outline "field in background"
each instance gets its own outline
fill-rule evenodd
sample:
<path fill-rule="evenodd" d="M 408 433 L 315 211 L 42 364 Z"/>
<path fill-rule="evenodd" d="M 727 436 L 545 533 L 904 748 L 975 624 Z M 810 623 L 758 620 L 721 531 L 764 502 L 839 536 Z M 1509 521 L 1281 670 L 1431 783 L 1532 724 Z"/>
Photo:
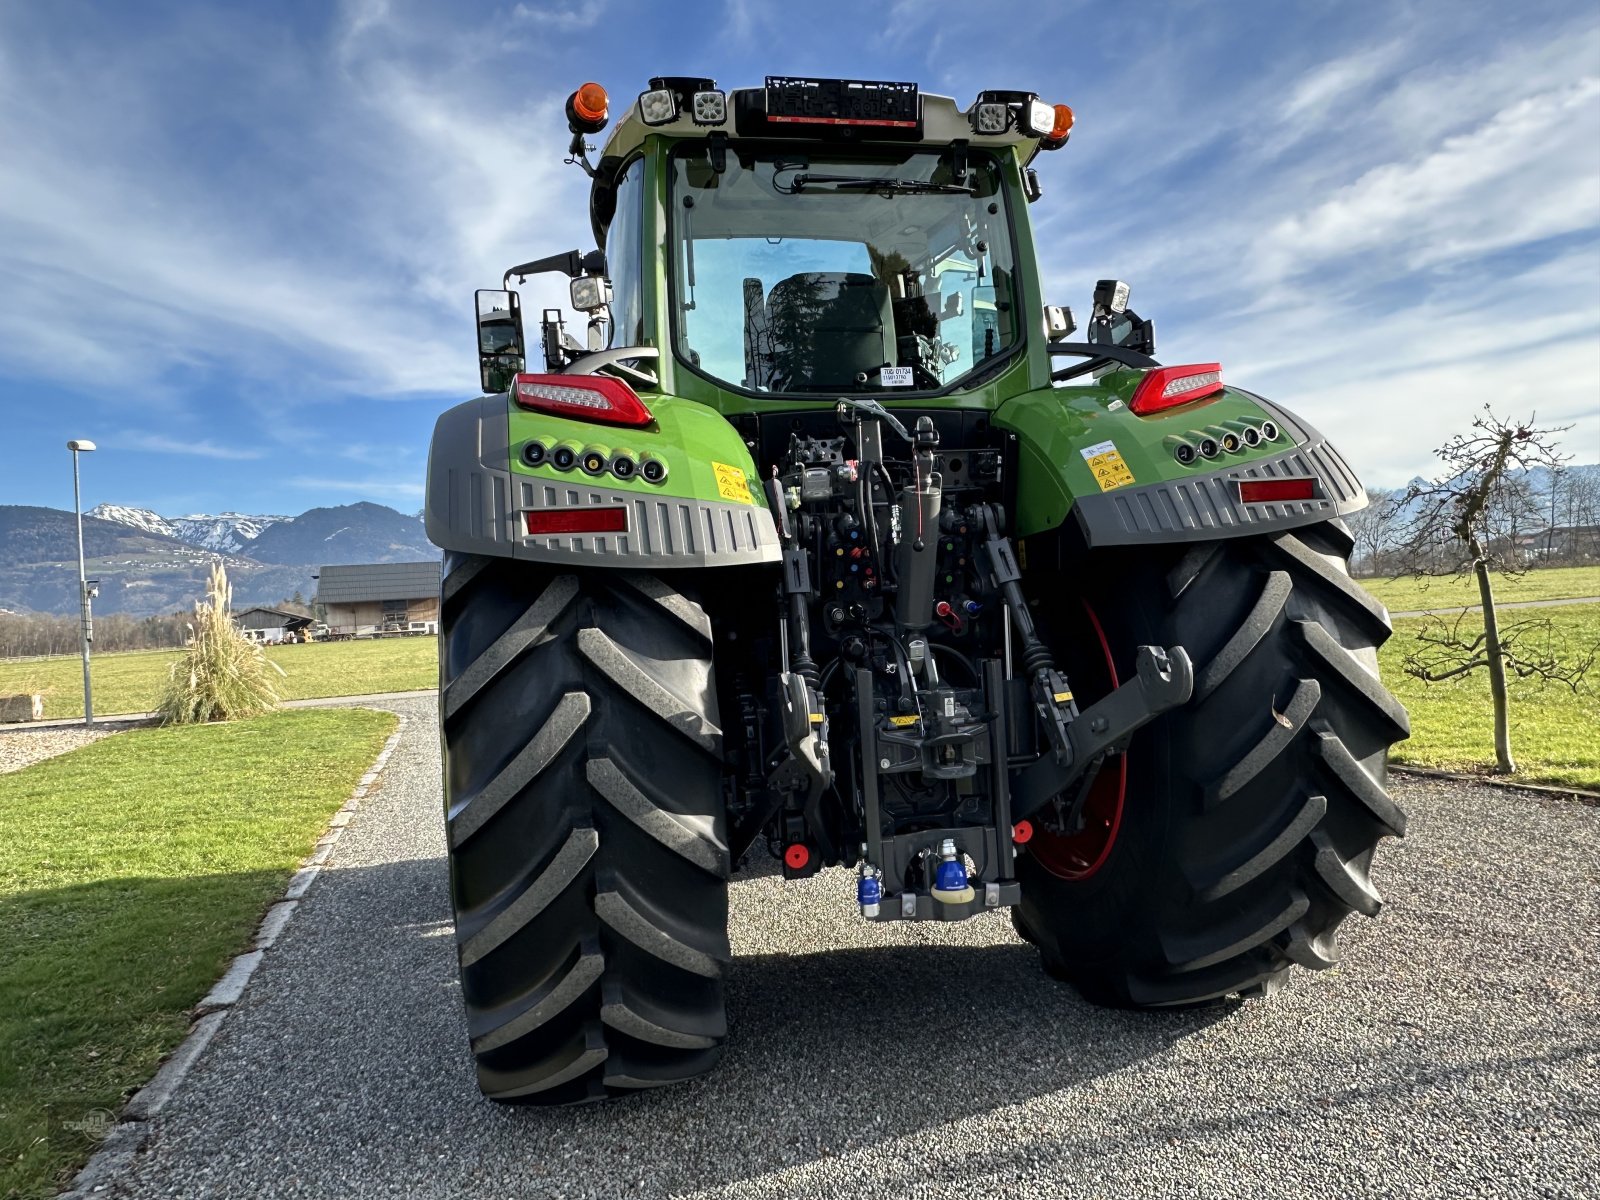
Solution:
<path fill-rule="evenodd" d="M 95 1113 L 114 1113 L 183 1037 L 193 1008 L 249 940 L 265 908 L 282 890 L 397 723 L 394 715 L 361 708 L 284 712 L 233 724 L 133 730 L 0 778 L 0 1090 L 0 1196 L 52 1197 L 94 1149 Z"/>
<path fill-rule="evenodd" d="M 1404 674 L 1402 664 L 1426 618 L 1408 618 L 1395 621 L 1395 634 L 1379 654 L 1384 679 L 1410 711 L 1412 738 L 1395 747 L 1392 756 L 1395 762 L 1469 772 L 1487 771 L 1494 761 L 1491 704 L 1486 670 L 1438 683 L 1425 683 Z M 1513 755 L 1520 768 L 1517 779 L 1600 790 L 1600 665 L 1599 661 L 1575 694 L 1563 685 L 1513 677 L 1508 684 Z M 1502 615 L 1502 619 L 1549 618 L 1553 627 L 1552 648 L 1561 655 L 1580 656 L 1600 644 L 1600 603 L 1516 611 Z M 1469 641 L 1482 630 L 1481 618 L 1473 614 L 1462 619 L 1461 631 Z"/>
<path fill-rule="evenodd" d="M 1359 579 L 1360 583 L 1375 595 L 1393 612 L 1400 612 L 1477 605 L 1479 598 L 1475 580 L 1470 577 L 1429 579 L 1375 577 Z M 1600 596 L 1600 566 L 1536 569 L 1518 577 L 1492 576 L 1496 603 Z"/>
<path fill-rule="evenodd" d="M 286 677 L 273 676 L 274 685 L 283 699 L 303 699 L 431 688 L 437 685 L 437 640 L 431 636 L 375 640 L 284 645 L 266 648 L 267 657 L 284 669 Z M 147 651 L 104 655 L 93 658 L 93 693 L 96 713 L 105 715 L 152 711 L 170 664 L 182 656 L 180 651 Z M 66 718 L 83 714 L 81 663 L 77 655 L 39 660 L 8 662 L 0 659 L 0 694 L 44 693 L 46 718 Z"/>
<path fill-rule="evenodd" d="M 1397 619 L 1396 633 L 1381 655 L 1385 679 L 1411 711 L 1414 737 L 1396 749 L 1396 761 L 1449 769 L 1482 770 L 1493 760 L 1490 707 L 1485 673 L 1430 686 L 1405 676 L 1401 664 L 1423 619 Z M 1518 680 L 1512 683 L 1514 750 L 1527 780 L 1600 789 L 1600 670 L 1599 666 L 1576 695 L 1558 686 Z M 430 637 L 273 647 L 266 652 L 288 672 L 276 685 L 285 699 L 364 694 L 435 687 L 437 640 Z M 96 711 L 103 714 L 145 711 L 152 707 L 164 672 L 177 651 L 106 655 L 95 660 Z M 43 691 L 47 717 L 69 717 L 81 714 L 81 675 L 76 656 L 37 661 L 0 663 L 0 692 Z M 1497 595 L 1508 601 L 1600 595 L 1600 566 L 1533 571 L 1518 579 L 1496 581 Z M 1394 611 L 1457 606 L 1477 600 L 1470 580 L 1378 580 L 1361 580 Z M 1578 653 L 1600 641 L 1600 604 L 1509 611 L 1506 620 L 1548 616 L 1556 625 L 1561 646 Z M 1461 628 L 1478 627 L 1477 618 L 1468 618 Z"/>

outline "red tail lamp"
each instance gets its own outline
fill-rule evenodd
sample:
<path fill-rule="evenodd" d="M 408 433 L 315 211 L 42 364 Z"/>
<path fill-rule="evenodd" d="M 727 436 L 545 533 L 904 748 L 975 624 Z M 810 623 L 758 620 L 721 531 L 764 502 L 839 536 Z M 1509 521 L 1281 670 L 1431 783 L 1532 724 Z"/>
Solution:
<path fill-rule="evenodd" d="M 653 419 L 651 412 L 624 381 L 610 376 L 531 374 L 517 374 L 512 389 L 513 400 L 521 407 L 558 416 L 597 423 L 635 427 L 647 426 Z"/>
<path fill-rule="evenodd" d="M 1312 477 L 1295 477 L 1293 478 L 1242 480 L 1238 483 L 1240 501 L 1247 504 L 1307 501 L 1316 499 L 1316 479 Z"/>
<path fill-rule="evenodd" d="M 627 532 L 627 509 L 621 506 L 587 506 L 526 511 L 524 515 L 528 534 L 533 536 Z"/>
<path fill-rule="evenodd" d="M 1222 363 L 1190 363 L 1190 366 L 1159 366 L 1145 376 L 1133 392 L 1128 408 L 1141 416 L 1201 400 L 1222 391 Z"/>
<path fill-rule="evenodd" d="M 1138 415 L 1146 415 L 1198 401 L 1219 394 L 1224 390 L 1220 363 L 1160 367 L 1151 370 L 1137 387 L 1129 403 L 1129 409 Z"/>

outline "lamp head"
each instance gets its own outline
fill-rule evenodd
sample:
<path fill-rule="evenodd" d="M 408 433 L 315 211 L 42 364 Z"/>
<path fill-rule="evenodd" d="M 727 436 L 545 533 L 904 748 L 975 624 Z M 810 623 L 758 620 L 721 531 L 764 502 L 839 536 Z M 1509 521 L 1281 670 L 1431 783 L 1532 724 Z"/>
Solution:
<path fill-rule="evenodd" d="M 93 441 L 85 439 L 74 439 L 67 442 L 67 447 L 74 452 L 87 452 L 96 450 L 96 445 Z"/>

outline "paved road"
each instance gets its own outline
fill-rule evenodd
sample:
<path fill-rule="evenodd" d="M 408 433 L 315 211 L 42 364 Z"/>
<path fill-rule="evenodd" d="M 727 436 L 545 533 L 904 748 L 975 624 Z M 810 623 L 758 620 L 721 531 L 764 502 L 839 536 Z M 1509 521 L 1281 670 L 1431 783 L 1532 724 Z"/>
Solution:
<path fill-rule="evenodd" d="M 1045 977 L 999 915 L 948 927 L 868 927 L 853 916 L 848 878 L 834 871 L 797 886 L 763 874 L 734 885 L 729 1054 L 709 1079 L 583 1110 L 501 1109 L 479 1098 L 472 1082 L 451 952 L 431 706 L 414 700 L 393 706 L 414 716 L 375 793 L 184 1086 L 156 1122 L 152 1145 L 114 1191 L 125 1196 L 931 1197 L 1092 1196 L 1591 1196 L 1600 1164 L 1600 810 L 1565 801 L 1432 780 L 1401 784 L 1413 835 L 1383 848 L 1378 880 L 1391 903 L 1382 920 L 1348 927 L 1345 967 L 1298 980 L 1270 1003 L 1188 1014 L 1121 1014 L 1090 1008 Z"/>
<path fill-rule="evenodd" d="M 1564 606 L 1600 603 L 1600 597 L 1577 597 L 1571 598 L 1505 602 L 1499 602 L 1495 605 L 1497 612 L 1516 609 L 1560 607 Z M 1392 612 L 1390 618 L 1407 618 L 1434 615 L 1454 615 L 1464 611 L 1481 613 L 1482 605 L 1455 605 L 1445 607 L 1406 611 Z"/>

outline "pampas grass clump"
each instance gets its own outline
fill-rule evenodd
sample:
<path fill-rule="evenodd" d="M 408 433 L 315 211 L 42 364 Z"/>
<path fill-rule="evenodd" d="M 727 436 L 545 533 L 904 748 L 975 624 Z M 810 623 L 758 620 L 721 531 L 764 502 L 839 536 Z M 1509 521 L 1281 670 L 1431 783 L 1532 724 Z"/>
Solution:
<path fill-rule="evenodd" d="M 230 720 L 259 714 L 275 708 L 279 700 L 268 671 L 285 672 L 265 657 L 260 646 L 246 639 L 231 619 L 231 587 L 222 563 L 213 564 L 205 601 L 196 601 L 192 643 L 183 657 L 173 664 L 157 708 L 163 723 L 184 724 Z"/>

